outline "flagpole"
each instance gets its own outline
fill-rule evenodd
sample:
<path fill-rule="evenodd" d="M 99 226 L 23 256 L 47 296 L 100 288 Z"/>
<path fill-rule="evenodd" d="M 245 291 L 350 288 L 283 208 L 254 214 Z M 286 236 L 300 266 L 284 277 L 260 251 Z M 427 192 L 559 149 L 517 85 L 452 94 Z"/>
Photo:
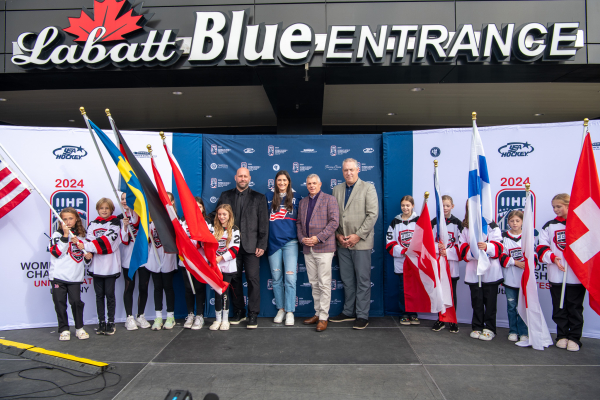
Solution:
<path fill-rule="evenodd" d="M 56 211 L 48 200 L 34 183 L 24 171 L 1 143 L 0 142 L 0 147 L 4 153 L 5 153 L 15 166 L 30 184 L 34 191 L 36 191 L 48 206 L 56 218 L 64 225 L 65 223 L 60 216 Z M 69 228 L 69 239 L 77 236 L 72 233 Z M 0 154 L 0 160 L 4 161 Z M 84 254 L 87 254 L 87 251 L 83 250 Z M 29 187 L 26 189 L 31 190 Z M 23 181 L 23 183 L 27 186 Z"/>

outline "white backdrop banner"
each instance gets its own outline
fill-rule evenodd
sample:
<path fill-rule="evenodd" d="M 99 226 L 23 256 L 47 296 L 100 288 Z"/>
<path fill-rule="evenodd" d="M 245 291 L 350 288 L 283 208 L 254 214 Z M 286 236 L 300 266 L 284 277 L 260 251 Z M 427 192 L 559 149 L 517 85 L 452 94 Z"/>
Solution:
<path fill-rule="evenodd" d="M 505 216 L 513 209 L 523 209 L 525 200 L 525 183 L 530 183 L 534 198 L 534 221 L 536 232 L 542 229 L 545 223 L 555 217 L 551 204 L 552 197 L 559 193 L 570 193 L 580 153 L 583 128 L 583 121 L 565 123 L 487 127 L 479 128 L 485 151 L 495 207 L 495 217 L 502 231 L 509 229 Z M 413 131 L 413 192 L 417 203 L 415 209 L 420 210 L 425 190 L 433 193 L 433 159 L 439 160 L 441 193 L 453 196 L 455 207 L 453 214 L 460 219 L 464 219 L 467 196 L 469 157 L 472 128 Z M 537 264 L 536 269 L 539 296 L 550 331 L 556 333 L 556 326 L 551 319 L 552 308 L 546 264 Z M 458 321 L 470 324 L 472 316 L 469 289 L 463 282 L 465 263 L 461 262 L 461 279 L 458 285 Z M 585 295 L 583 336 L 600 338 L 600 317 L 590 307 Z M 499 286 L 497 326 L 508 327 L 507 309 L 504 288 Z M 600 121 L 590 121 L 589 128 L 595 150 L 600 150 Z M 425 318 L 437 318 L 423 314 Z"/>
<path fill-rule="evenodd" d="M 0 131 L 0 142 L 53 205 L 57 210 L 69 206 L 74 207 L 87 216 L 86 224 L 97 217 L 95 203 L 104 196 L 117 203 L 88 129 L 24 127 L 1 126 Z M 46 250 L 52 222 L 50 210 L 37 193 L 33 192 L 24 202 L 0 220 L 0 251 L 2 255 L 0 278 L 4 288 L 0 292 L 0 302 L 3 306 L 0 330 L 55 326 L 57 321 L 51 296 L 48 276 L 50 255 Z M 163 178 L 166 188 L 170 191 L 172 173 L 158 133 L 122 131 L 124 138 L 148 174 L 153 180 L 149 155 L 145 145 L 152 144 L 155 160 Z M 85 324 L 97 324 L 93 278 L 86 275 L 85 280 L 81 287 Z M 124 282 L 122 277 L 117 280 L 116 291 L 116 321 L 124 321 L 126 317 L 122 301 Z M 99 144 L 113 181 L 117 186 L 118 170 L 100 142 Z M 110 138 L 114 138 L 108 122 L 104 119 L 100 125 Z M 154 315 L 154 305 L 151 286 L 147 309 Z M 172 133 L 166 133 L 168 145 L 172 146 Z M 14 171 L 19 172 L 3 153 L 3 155 Z M 115 214 L 121 214 L 120 206 L 116 204 Z M 137 285 L 133 299 L 137 298 Z M 134 300 L 134 312 L 138 309 Z M 67 312 L 71 319 L 71 310 Z"/>

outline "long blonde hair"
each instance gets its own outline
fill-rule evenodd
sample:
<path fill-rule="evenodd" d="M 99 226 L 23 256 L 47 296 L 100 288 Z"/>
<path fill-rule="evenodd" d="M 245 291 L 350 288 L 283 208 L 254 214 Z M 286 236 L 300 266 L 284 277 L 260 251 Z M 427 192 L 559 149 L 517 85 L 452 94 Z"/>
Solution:
<path fill-rule="evenodd" d="M 227 223 L 227 233 L 226 246 L 228 247 L 233 235 L 233 228 L 235 220 L 234 216 L 233 211 L 230 205 L 226 204 L 222 204 L 217 207 L 215 215 L 214 223 L 213 225 L 214 231 L 213 235 L 217 240 L 221 239 L 224 233 L 223 227 L 218 217 L 218 210 L 222 209 L 228 212 L 229 216 Z"/>

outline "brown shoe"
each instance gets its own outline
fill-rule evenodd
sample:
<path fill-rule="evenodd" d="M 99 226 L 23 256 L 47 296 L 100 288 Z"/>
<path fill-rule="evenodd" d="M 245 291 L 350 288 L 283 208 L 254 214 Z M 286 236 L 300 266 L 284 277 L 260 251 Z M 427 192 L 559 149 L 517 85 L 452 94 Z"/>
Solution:
<path fill-rule="evenodd" d="M 326 320 L 319 320 L 317 325 L 316 330 L 317 332 L 321 332 L 327 329 L 328 321 Z"/>
<path fill-rule="evenodd" d="M 319 322 L 319 317 L 315 315 L 315 316 L 312 317 L 303 321 L 303 324 L 307 325 L 316 324 Z"/>

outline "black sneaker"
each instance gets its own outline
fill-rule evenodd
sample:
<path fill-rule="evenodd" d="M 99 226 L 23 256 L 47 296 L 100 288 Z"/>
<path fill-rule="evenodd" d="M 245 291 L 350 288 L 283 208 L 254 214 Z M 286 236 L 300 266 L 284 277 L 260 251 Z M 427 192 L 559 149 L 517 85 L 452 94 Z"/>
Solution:
<path fill-rule="evenodd" d="M 246 317 L 245 312 L 241 311 L 236 311 L 233 317 L 229 319 L 229 323 L 234 325 L 238 325 L 241 322 L 246 320 Z"/>
<path fill-rule="evenodd" d="M 248 330 L 249 329 L 256 329 L 257 327 L 257 315 L 255 314 L 250 314 L 247 325 Z"/>
<path fill-rule="evenodd" d="M 356 320 L 356 317 L 345 315 L 347 314 L 341 313 L 340 314 L 334 317 L 330 317 L 329 320 L 331 322 L 338 322 L 351 321 Z"/>
<path fill-rule="evenodd" d="M 106 322 L 102 321 L 103 322 L 99 322 L 98 327 L 97 331 L 96 329 L 96 334 L 99 335 L 104 335 L 106 331 Z"/>
<path fill-rule="evenodd" d="M 106 325 L 105 331 L 105 335 L 114 335 L 116 332 L 116 327 L 114 323 L 110 322 L 109 321 Z"/>
<path fill-rule="evenodd" d="M 353 329 L 357 329 L 360 330 L 365 329 L 368 325 L 368 320 L 366 319 L 361 318 L 357 318 L 353 326 Z"/>
<path fill-rule="evenodd" d="M 445 323 L 441 321 L 437 320 L 434 324 L 432 328 L 433 331 L 439 331 L 445 328 Z"/>
<path fill-rule="evenodd" d="M 410 316 L 410 324 L 413 325 L 420 325 L 420 321 L 417 316 Z"/>
<path fill-rule="evenodd" d="M 452 333 L 458 333 L 459 331 L 458 325 L 455 323 L 449 323 L 449 332 Z"/>

